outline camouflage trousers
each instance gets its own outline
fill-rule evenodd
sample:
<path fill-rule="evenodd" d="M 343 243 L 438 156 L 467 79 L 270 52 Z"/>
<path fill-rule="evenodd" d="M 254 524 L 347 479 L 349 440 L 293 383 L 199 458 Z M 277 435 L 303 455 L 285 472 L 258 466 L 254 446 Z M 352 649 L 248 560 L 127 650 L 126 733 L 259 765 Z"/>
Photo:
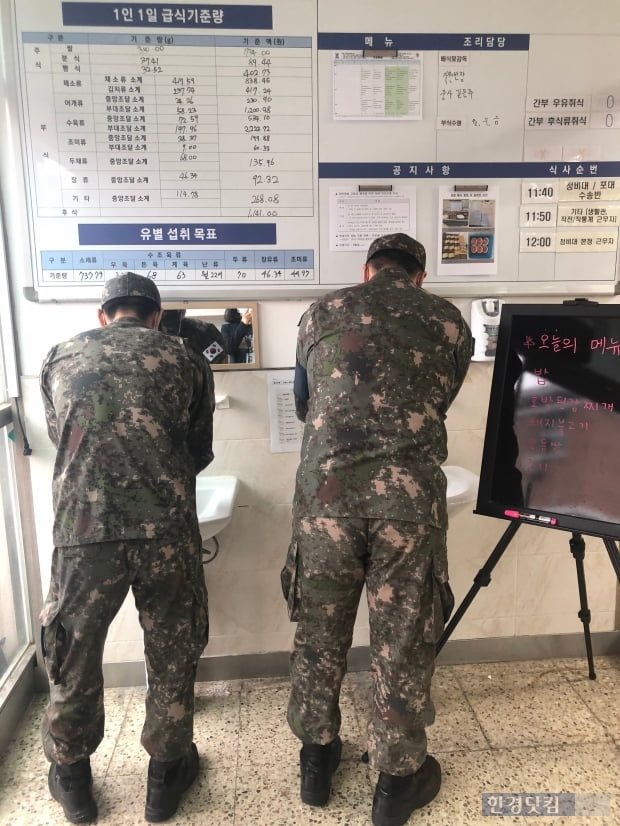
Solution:
<path fill-rule="evenodd" d="M 193 735 L 194 687 L 197 662 L 208 640 L 208 611 L 207 594 L 202 565 L 200 535 L 173 541 L 149 540 L 97 543 L 80 546 L 54 548 L 50 588 L 41 616 L 43 649 L 50 688 L 50 700 L 42 721 L 43 748 L 48 760 L 63 764 L 71 764 L 92 754 L 104 736 L 104 716 L 102 658 L 108 629 L 131 587 L 143 631 L 148 683 L 144 724 L 140 741 L 147 752 L 158 761 L 176 760 L 190 747 Z"/>
<path fill-rule="evenodd" d="M 326 744 L 334 739 L 340 728 L 339 698 L 360 597 L 365 584 L 369 614 L 371 670 L 373 679 L 373 694 L 367 731 L 369 761 L 374 770 L 402 776 L 416 771 L 426 757 L 426 727 L 435 721 L 430 689 L 435 662 L 435 648 L 454 603 L 448 580 L 445 531 L 433 527 L 395 520 L 308 517 L 294 520 L 293 537 L 282 576 L 283 591 L 288 600 L 289 616 L 298 623 L 290 661 L 291 689 L 287 718 L 292 731 L 304 742 Z"/>

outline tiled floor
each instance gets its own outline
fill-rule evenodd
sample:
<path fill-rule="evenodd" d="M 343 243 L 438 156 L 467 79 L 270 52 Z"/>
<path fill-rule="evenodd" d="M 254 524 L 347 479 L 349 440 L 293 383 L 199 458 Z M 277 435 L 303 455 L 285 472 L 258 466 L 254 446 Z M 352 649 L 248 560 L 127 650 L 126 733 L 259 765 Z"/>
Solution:
<path fill-rule="evenodd" d="M 437 756 L 443 768 L 443 786 L 434 803 L 411 816 L 413 826 L 489 826 L 493 823 L 582 826 L 617 826 L 620 822 L 620 657 L 596 658 L 597 680 L 588 680 L 586 660 L 559 660 L 438 667 L 433 685 L 438 721 L 429 730 L 429 751 Z M 301 805 L 298 794 L 298 742 L 290 733 L 284 720 L 288 689 L 287 679 L 249 680 L 197 684 L 195 738 L 201 755 L 202 772 L 170 824 L 213 826 L 369 826 L 372 795 L 376 777 L 359 758 L 365 749 L 364 734 L 371 682 L 366 672 L 347 675 L 342 697 L 344 751 L 328 807 L 321 809 Z M 96 794 L 100 810 L 98 823 L 119 826 L 143 824 L 147 756 L 139 745 L 144 693 L 140 688 L 111 689 L 106 693 L 107 735 L 92 760 Z M 36 696 L 0 766 L 0 825 L 5 826 L 48 826 L 65 823 L 60 807 L 49 798 L 46 782 L 47 765 L 40 748 L 38 726 L 45 699 Z M 556 817 L 534 816 L 482 816 L 482 793 L 539 793 L 575 793 L 580 815 Z"/>

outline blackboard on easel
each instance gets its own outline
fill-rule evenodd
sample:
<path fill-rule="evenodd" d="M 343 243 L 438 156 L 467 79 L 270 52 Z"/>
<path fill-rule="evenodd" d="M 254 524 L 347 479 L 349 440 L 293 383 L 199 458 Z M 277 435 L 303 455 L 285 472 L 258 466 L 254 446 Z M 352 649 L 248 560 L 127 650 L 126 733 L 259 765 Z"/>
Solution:
<path fill-rule="evenodd" d="M 561 304 L 522 305 L 504 303 L 500 321 L 478 495 L 475 513 L 615 539 L 620 538 L 620 306 L 578 300 Z"/>

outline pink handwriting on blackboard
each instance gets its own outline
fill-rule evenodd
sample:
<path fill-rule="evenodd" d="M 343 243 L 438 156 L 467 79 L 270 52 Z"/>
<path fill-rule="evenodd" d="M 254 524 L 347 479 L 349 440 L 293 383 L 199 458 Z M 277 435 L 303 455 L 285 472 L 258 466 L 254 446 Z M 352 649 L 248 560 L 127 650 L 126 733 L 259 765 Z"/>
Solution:
<path fill-rule="evenodd" d="M 543 429 L 549 429 L 556 430 L 562 434 L 566 424 L 565 419 L 561 418 L 530 417 L 528 420 L 528 425 L 530 428 Z"/>
<path fill-rule="evenodd" d="M 526 334 L 522 342 L 522 346 L 529 350 L 547 351 L 556 353 L 570 351 L 576 354 L 578 349 L 578 342 L 576 337 L 563 337 L 558 334 L 551 334 L 544 333 L 537 336 Z M 592 351 L 599 350 L 601 354 L 608 353 L 616 356 L 620 356 L 620 341 L 612 337 L 603 336 L 599 338 L 593 338 L 583 343 L 583 346 Z"/>
<path fill-rule="evenodd" d="M 573 354 L 577 352 L 577 341 L 576 337 L 565 337 L 555 334 L 551 335 L 544 333 L 537 338 L 533 336 L 526 335 L 522 344 L 528 349 L 547 350 L 555 352 L 561 352 L 567 350 L 572 350 Z"/>
<path fill-rule="evenodd" d="M 598 402 L 590 400 L 582 400 L 563 396 L 549 395 L 534 395 L 530 396 L 530 407 L 548 407 L 556 409 L 558 406 L 563 411 L 569 408 L 573 413 L 577 413 L 581 409 L 597 412 L 613 412 L 614 408 L 614 402 Z"/>
<path fill-rule="evenodd" d="M 557 395 L 554 397 L 550 397 L 550 403 L 555 403 L 561 405 L 576 405 L 580 402 L 578 398 L 573 398 L 562 395 Z M 574 408 L 575 413 L 577 408 Z"/>
<path fill-rule="evenodd" d="M 597 411 L 601 410 L 602 411 L 612 412 L 614 408 L 614 403 L 601 403 L 590 401 L 586 401 L 583 406 L 585 410 Z"/>
<path fill-rule="evenodd" d="M 546 376 L 549 375 L 549 370 L 546 368 L 537 368 L 533 371 L 537 377 L 537 384 L 541 386 L 546 385 Z"/>
<path fill-rule="evenodd" d="M 574 431 L 582 430 L 583 431 L 589 431 L 591 422 L 577 419 L 561 420 L 563 419 L 546 419 L 538 417 L 530 417 L 527 422 L 529 428 L 540 430 L 541 428 L 555 430 L 562 434 L 565 430 Z"/>
<path fill-rule="evenodd" d="M 614 355 L 620 355 L 620 342 L 612 337 L 603 337 L 599 339 L 592 339 L 590 342 L 590 349 L 595 350 L 599 349 L 603 352 L 610 352 Z"/>

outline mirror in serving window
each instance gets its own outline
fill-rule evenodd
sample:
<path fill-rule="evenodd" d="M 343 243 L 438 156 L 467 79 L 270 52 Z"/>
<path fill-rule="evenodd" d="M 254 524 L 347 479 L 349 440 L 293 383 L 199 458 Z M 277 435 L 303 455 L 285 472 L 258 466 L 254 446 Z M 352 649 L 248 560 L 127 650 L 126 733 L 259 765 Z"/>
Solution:
<path fill-rule="evenodd" d="M 159 329 L 171 335 L 176 335 L 188 340 L 201 351 L 213 370 L 252 369 L 260 368 L 258 328 L 258 307 L 256 302 L 246 302 L 237 307 L 223 302 L 191 301 L 193 302 L 164 302 L 162 306 L 164 311 Z"/>

